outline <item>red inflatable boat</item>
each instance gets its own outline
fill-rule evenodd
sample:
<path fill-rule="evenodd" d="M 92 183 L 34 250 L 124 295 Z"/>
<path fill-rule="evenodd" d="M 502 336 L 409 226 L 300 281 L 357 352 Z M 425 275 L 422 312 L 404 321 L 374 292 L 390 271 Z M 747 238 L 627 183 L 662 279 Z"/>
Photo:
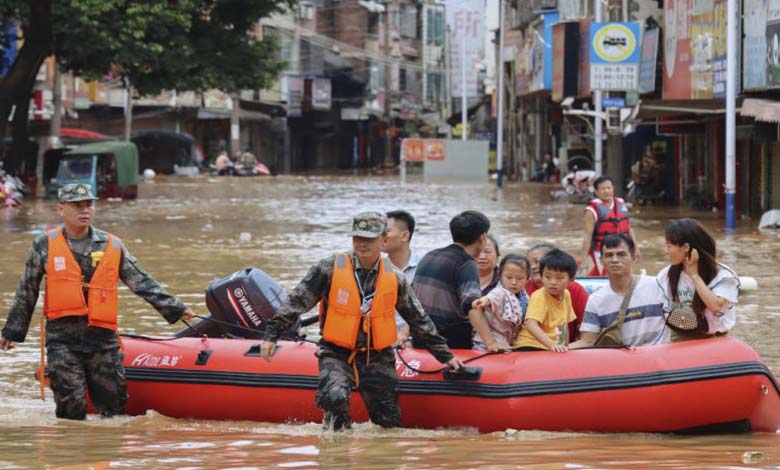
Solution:
<path fill-rule="evenodd" d="M 540 352 L 506 353 L 482 357 L 468 364 L 483 370 L 478 380 L 447 380 L 442 373 L 424 374 L 418 372 L 438 369 L 442 366 L 426 351 L 408 349 L 400 353 L 407 364 L 397 360 L 404 426 L 426 428 L 451 427 L 477 427 L 482 433 L 509 429 L 626 432 L 707 431 L 712 430 L 778 432 L 780 428 L 780 390 L 774 377 L 752 348 L 734 339 L 722 338 L 632 349 L 589 349 L 562 353 Z M 124 344 L 129 393 L 128 412 L 137 415 L 152 409 L 170 417 L 225 420 L 252 420 L 270 422 L 318 422 L 323 415 L 314 402 L 318 371 L 314 344 L 285 342 L 270 363 L 259 357 L 259 340 L 181 338 L 163 342 L 125 337 Z M 354 392 L 351 414 L 356 422 L 368 420 L 360 395 Z M 462 361 L 480 354 L 473 351 L 455 351 Z"/>

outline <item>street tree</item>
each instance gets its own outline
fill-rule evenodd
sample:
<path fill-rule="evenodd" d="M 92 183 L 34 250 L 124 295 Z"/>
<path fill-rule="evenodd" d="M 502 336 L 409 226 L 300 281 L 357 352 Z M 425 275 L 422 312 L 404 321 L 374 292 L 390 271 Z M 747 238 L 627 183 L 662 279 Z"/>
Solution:
<path fill-rule="evenodd" d="M 110 77 L 129 82 L 140 95 L 156 94 L 165 89 L 197 92 L 215 88 L 228 92 L 266 87 L 272 82 L 284 66 L 278 55 L 278 42 L 274 37 L 257 38 L 258 20 L 291 6 L 292 0 L 185 0 L 152 2 L 140 0 L 0 0 L 0 20 L 17 22 L 22 45 L 4 77 L 0 78 L 0 139 L 4 134 L 13 109 L 14 148 L 28 141 L 28 108 L 38 70 L 47 56 L 54 55 L 60 67 L 88 80 Z M 13 149 L 5 162 L 5 168 L 16 168 L 21 158 Z"/>

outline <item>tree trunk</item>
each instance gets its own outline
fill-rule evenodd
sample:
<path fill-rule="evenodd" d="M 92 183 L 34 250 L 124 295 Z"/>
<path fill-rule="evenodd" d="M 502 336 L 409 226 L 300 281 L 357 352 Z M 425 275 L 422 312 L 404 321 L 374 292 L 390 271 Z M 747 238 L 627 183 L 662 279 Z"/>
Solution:
<path fill-rule="evenodd" d="M 6 76 L 0 80 L 0 141 L 4 138 L 9 116 L 15 104 L 18 108 L 20 103 L 26 100 L 25 112 L 19 116 L 23 109 L 17 109 L 14 120 L 28 118 L 26 111 L 29 107 L 29 101 L 37 73 L 46 56 L 50 53 L 52 38 L 51 11 L 51 0 L 30 0 L 30 14 L 24 36 L 24 43 Z M 0 158 L 2 158 L 2 146 L 0 146 Z M 26 133 L 27 126 L 25 122 L 24 128 Z"/>

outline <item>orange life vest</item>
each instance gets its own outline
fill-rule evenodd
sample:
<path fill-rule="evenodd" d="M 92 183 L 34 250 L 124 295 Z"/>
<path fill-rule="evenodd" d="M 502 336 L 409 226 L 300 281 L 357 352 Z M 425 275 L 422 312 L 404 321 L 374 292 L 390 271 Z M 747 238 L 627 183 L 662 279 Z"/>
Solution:
<path fill-rule="evenodd" d="M 630 227 L 627 208 L 623 199 L 614 196 L 612 206 L 597 198 L 593 199 L 587 206 L 593 209 L 597 215 L 591 245 L 591 252 L 599 253 L 601 249 L 601 244 L 606 236 L 612 234 L 623 234 L 628 236 Z"/>
<path fill-rule="evenodd" d="M 346 254 L 337 254 L 334 264 L 334 270 L 328 298 L 327 311 L 323 313 L 322 304 L 320 311 L 320 319 L 323 340 L 354 351 L 360 324 L 363 319 L 363 327 L 368 337 L 369 347 L 378 351 L 395 344 L 397 340 L 397 330 L 395 320 L 395 309 L 397 298 L 397 279 L 391 264 L 380 258 L 374 297 L 370 311 L 364 315 L 361 311 L 362 301 L 350 256 Z"/>
<path fill-rule="evenodd" d="M 48 252 L 46 268 L 46 285 L 44 307 L 44 314 L 51 320 L 67 316 L 88 316 L 88 325 L 117 331 L 119 266 L 121 261 L 121 240 L 110 234 L 104 255 L 93 274 L 90 283 L 86 285 L 88 289 L 88 296 L 86 300 L 83 291 L 84 284 L 81 268 L 73 255 L 61 229 L 48 231 Z"/>

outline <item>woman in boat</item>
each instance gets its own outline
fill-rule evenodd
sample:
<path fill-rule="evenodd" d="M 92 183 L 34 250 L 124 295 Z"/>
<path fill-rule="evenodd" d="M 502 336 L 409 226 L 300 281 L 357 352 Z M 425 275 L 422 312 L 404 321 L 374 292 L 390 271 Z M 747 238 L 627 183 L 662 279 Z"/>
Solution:
<path fill-rule="evenodd" d="M 736 322 L 735 307 L 738 301 L 739 280 L 737 275 L 733 270 L 717 261 L 716 242 L 696 220 L 686 218 L 677 220 L 668 226 L 665 233 L 667 254 L 671 263 L 657 275 L 657 281 L 661 291 L 660 297 L 667 320 L 667 324 L 672 330 L 671 341 L 675 342 L 726 335 Z"/>
<path fill-rule="evenodd" d="M 495 237 L 491 234 L 487 234 L 487 240 L 481 253 L 476 259 L 479 274 L 481 295 L 484 296 L 495 288 L 499 282 L 499 275 L 497 266 L 500 255 L 499 245 Z"/>

